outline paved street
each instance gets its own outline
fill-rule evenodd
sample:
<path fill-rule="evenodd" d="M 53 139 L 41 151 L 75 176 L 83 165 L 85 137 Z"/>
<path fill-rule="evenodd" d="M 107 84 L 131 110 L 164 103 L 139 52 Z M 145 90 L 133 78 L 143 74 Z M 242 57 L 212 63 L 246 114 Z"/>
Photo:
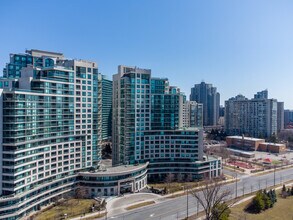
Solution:
<path fill-rule="evenodd" d="M 149 193 L 139 193 L 135 194 L 129 194 L 122 197 L 120 197 L 113 199 L 107 203 L 107 209 L 109 206 L 108 214 L 114 216 L 120 213 L 123 213 L 125 208 L 134 204 L 140 203 L 148 201 L 153 201 L 157 202 L 162 201 L 162 197 L 160 195 Z"/>
<path fill-rule="evenodd" d="M 164 220 L 181 219 L 186 217 L 186 203 L 187 199 L 185 195 L 180 197 L 161 201 L 157 204 L 139 208 L 135 210 L 113 215 L 109 212 L 108 219 L 115 219 L 120 220 L 124 219 L 131 220 L 151 219 L 153 220 L 160 219 Z M 259 176 L 250 176 L 246 175 L 238 177 L 241 179 L 237 183 L 237 194 L 238 196 L 259 190 L 274 185 L 274 173 L 270 173 L 265 175 Z M 283 183 L 284 181 L 293 180 L 293 168 L 277 171 L 276 170 L 275 181 L 276 184 Z M 196 209 L 202 210 L 202 208 L 197 206 L 196 200 L 191 196 L 189 196 L 189 215 L 196 214 L 198 210 Z M 235 197 L 236 189 L 236 183 L 232 183 L 224 186 L 233 190 L 233 194 L 231 198 Z"/>

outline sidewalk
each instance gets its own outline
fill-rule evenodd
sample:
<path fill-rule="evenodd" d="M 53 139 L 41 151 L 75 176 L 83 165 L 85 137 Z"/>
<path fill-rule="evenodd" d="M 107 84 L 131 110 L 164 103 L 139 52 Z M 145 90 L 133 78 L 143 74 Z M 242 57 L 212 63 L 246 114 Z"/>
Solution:
<path fill-rule="evenodd" d="M 103 210 L 103 211 L 91 213 L 87 214 L 83 216 L 71 218 L 68 219 L 72 220 L 78 220 L 85 219 L 91 217 L 93 217 L 97 215 L 106 213 L 106 210 Z"/>

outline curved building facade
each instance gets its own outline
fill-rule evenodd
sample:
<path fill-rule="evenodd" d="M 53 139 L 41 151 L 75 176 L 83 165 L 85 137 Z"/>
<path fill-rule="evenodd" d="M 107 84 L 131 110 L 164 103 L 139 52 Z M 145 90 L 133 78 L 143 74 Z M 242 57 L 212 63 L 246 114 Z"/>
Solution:
<path fill-rule="evenodd" d="M 146 187 L 147 183 L 147 171 L 148 163 L 143 164 L 135 165 L 123 165 L 115 167 L 111 167 L 106 169 L 102 171 L 94 172 L 80 172 L 77 178 L 78 182 L 81 186 L 85 187 L 87 192 L 91 197 L 102 196 L 110 196 L 119 195 L 128 192 L 138 192 Z"/>

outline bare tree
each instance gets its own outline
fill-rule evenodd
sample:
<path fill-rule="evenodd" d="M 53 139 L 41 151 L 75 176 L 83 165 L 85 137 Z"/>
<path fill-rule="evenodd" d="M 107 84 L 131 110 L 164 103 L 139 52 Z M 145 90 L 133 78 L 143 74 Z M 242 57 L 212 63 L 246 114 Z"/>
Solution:
<path fill-rule="evenodd" d="M 182 173 L 179 173 L 177 176 L 177 182 L 181 183 L 182 182 L 184 181 L 184 177 Z"/>
<path fill-rule="evenodd" d="M 229 159 L 231 155 L 231 153 L 227 147 L 220 147 L 221 154 L 220 155 L 223 159 L 226 165 L 227 159 Z"/>
<path fill-rule="evenodd" d="M 169 172 L 166 176 L 165 181 L 163 182 L 167 183 L 167 185 L 168 191 L 170 188 L 170 186 L 172 182 L 173 182 L 175 178 L 174 174 L 170 173 Z"/>
<path fill-rule="evenodd" d="M 227 189 L 223 188 L 223 184 L 217 180 L 205 180 L 202 188 L 200 191 L 192 190 L 190 191 L 193 197 L 195 197 L 200 205 L 203 207 L 204 211 L 206 217 L 204 218 L 207 220 L 218 219 L 229 209 L 229 205 L 223 205 L 228 198 L 232 193 L 231 189 Z M 220 209 L 218 208 L 221 207 Z"/>
<path fill-rule="evenodd" d="M 83 199 L 87 198 L 88 194 L 86 188 L 83 186 L 79 184 L 79 186 L 78 184 L 75 190 L 75 198 L 78 199 L 78 203 L 80 203 L 80 200 Z"/>

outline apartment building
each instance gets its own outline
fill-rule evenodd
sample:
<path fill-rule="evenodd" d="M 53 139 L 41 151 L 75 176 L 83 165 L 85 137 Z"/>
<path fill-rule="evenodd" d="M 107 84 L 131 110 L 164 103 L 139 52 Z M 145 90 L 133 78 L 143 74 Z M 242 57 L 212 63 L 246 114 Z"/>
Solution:
<path fill-rule="evenodd" d="M 242 95 L 238 95 L 235 97 L 231 98 L 227 101 L 225 101 L 225 129 L 228 135 L 243 135 L 254 137 L 265 138 L 278 133 L 278 124 L 281 130 L 282 122 L 278 122 L 282 119 L 281 114 L 278 118 L 278 103 L 276 99 L 267 99 L 267 90 L 257 93 L 253 99 L 248 99 Z"/>
<path fill-rule="evenodd" d="M 137 67 L 119 66 L 118 73 L 113 76 L 113 144 L 113 164 L 132 164 L 149 162 L 148 175 L 150 180 L 155 179 L 157 180 L 165 178 L 167 174 L 171 173 L 175 174 L 191 175 L 193 179 L 197 179 L 207 175 L 211 177 L 220 175 L 221 171 L 221 161 L 217 158 L 209 158 L 209 161 L 203 154 L 203 132 L 201 127 L 195 128 L 180 128 L 182 123 L 182 111 L 185 98 L 178 87 L 170 86 L 167 78 L 152 78 L 150 69 L 142 69 Z"/>

